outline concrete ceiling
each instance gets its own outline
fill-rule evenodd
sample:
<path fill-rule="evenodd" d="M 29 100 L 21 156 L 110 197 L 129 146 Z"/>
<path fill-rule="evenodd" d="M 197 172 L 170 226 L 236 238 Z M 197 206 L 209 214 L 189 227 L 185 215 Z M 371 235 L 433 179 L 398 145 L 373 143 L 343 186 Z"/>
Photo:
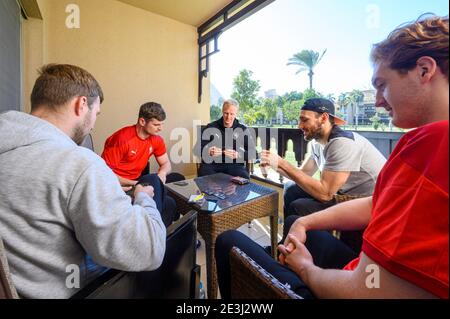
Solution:
<path fill-rule="evenodd" d="M 197 27 L 207 20 L 227 5 L 233 1 L 231 0 L 117 0 L 124 3 L 149 11 L 181 22 L 187 24 Z"/>

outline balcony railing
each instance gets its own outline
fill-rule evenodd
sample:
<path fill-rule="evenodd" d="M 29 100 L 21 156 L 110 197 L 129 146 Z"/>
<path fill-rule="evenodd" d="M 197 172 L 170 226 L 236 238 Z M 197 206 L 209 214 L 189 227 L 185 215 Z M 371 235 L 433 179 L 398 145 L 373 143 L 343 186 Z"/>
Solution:
<path fill-rule="evenodd" d="M 302 131 L 298 129 L 280 128 L 276 129 L 277 133 L 274 135 L 274 128 L 253 128 L 258 140 L 258 147 L 262 147 L 262 149 L 274 149 L 275 144 L 278 155 L 284 158 L 287 156 L 286 151 L 292 151 L 295 155 L 295 160 L 299 168 L 305 159 L 308 142 L 304 140 Z M 361 131 L 357 131 L 357 133 L 365 137 L 387 158 L 389 157 L 399 140 L 404 134 L 403 132 L 383 132 Z M 273 178 L 275 177 L 273 173 L 265 176 L 264 177 L 260 171 L 256 172 L 254 167 L 251 165 L 251 172 L 252 177 L 261 180 L 280 186 L 285 182 L 284 177 L 279 174 L 276 174 L 277 178 Z M 270 141 L 270 136 L 276 136 L 276 143 Z M 291 141 L 293 149 L 289 150 L 289 145 Z"/>
<path fill-rule="evenodd" d="M 277 152 L 280 157 L 287 158 L 292 164 L 294 162 L 299 168 L 306 157 L 308 142 L 304 140 L 302 130 L 291 128 L 252 127 L 251 130 L 256 143 L 258 152 L 262 150 L 269 149 Z M 403 132 L 384 132 L 362 131 L 357 131 L 357 133 L 365 137 L 387 158 L 390 156 L 398 141 L 404 134 Z M 261 173 L 260 169 L 255 169 L 254 165 L 250 165 L 250 173 L 252 177 L 281 187 L 285 181 L 284 177 L 279 174 L 272 173 L 268 175 Z M 200 127 L 203 130 L 205 126 Z"/>

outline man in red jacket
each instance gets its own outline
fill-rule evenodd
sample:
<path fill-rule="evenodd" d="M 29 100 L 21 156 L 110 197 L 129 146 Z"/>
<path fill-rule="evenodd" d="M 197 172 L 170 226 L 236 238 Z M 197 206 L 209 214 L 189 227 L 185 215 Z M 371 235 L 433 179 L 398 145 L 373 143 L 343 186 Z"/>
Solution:
<path fill-rule="evenodd" d="M 119 179 L 120 183 L 125 189 L 134 187 L 138 183 L 143 183 L 150 184 L 154 188 L 156 193 L 162 192 L 163 202 L 157 205 L 166 226 L 170 225 L 174 220 L 178 219 L 179 215 L 176 210 L 176 205 L 174 200 L 170 197 L 165 195 L 165 190 L 164 185 L 168 177 L 171 182 L 185 177 L 176 177 L 171 174 L 171 165 L 163 138 L 159 135 L 162 130 L 166 114 L 163 108 L 160 104 L 153 102 L 149 102 L 142 105 L 140 109 L 137 124 L 125 127 L 117 131 L 106 140 L 102 156 L 106 163 L 113 171 Z M 159 166 L 157 174 L 149 174 L 148 168 L 150 156 L 155 156 L 157 162 Z"/>
<path fill-rule="evenodd" d="M 224 298 L 230 298 L 228 251 L 236 245 L 283 283 L 288 283 L 293 290 L 305 297 L 330 298 L 449 298 L 449 199 L 448 195 L 449 173 L 448 165 L 449 159 L 448 128 L 449 104 L 449 17 L 431 16 L 394 30 L 386 40 L 374 46 L 372 56 L 374 67 L 373 84 L 376 90 L 376 106 L 386 108 L 395 126 L 407 129 L 417 128 L 405 134 L 399 142 L 379 175 L 373 196 L 350 201 L 304 217 L 287 219 L 285 223 L 292 224 L 283 244 L 278 247 L 281 253 L 279 264 L 274 260 L 258 245 L 240 233 L 228 232 L 221 235 L 216 241 L 216 256 L 221 293 Z M 359 256 L 324 230 L 357 230 L 364 229 L 362 250 Z"/>

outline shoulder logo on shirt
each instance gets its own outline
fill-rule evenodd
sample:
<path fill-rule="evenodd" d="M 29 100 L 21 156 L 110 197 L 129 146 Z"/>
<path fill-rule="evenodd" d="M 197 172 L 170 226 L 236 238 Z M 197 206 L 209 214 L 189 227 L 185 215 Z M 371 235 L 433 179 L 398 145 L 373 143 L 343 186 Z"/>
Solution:
<path fill-rule="evenodd" d="M 138 154 L 137 153 L 137 151 L 135 150 L 131 150 L 131 154 L 134 155 Z"/>

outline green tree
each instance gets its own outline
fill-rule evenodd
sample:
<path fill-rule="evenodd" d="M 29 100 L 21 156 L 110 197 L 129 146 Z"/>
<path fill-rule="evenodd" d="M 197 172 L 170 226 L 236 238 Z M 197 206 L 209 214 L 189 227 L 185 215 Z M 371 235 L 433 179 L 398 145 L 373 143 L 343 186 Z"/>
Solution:
<path fill-rule="evenodd" d="M 256 121 L 261 122 L 265 122 L 267 117 L 264 111 L 263 111 L 261 106 L 257 106 L 255 109 L 255 113 L 254 114 Z"/>
<path fill-rule="evenodd" d="M 352 90 L 354 91 L 350 92 L 349 97 L 350 98 L 352 102 L 359 103 L 363 102 L 364 98 L 364 95 L 362 91 L 358 90 Z"/>
<path fill-rule="evenodd" d="M 303 92 L 303 100 L 305 101 L 312 98 L 320 98 L 324 96 L 321 93 L 317 92 L 313 89 L 308 89 Z"/>
<path fill-rule="evenodd" d="M 308 74 L 310 82 L 310 89 L 313 89 L 313 78 L 314 74 L 313 70 L 321 60 L 326 52 L 326 48 L 321 54 L 315 51 L 311 50 L 304 50 L 300 52 L 293 55 L 288 61 L 287 65 L 296 65 L 300 67 L 296 73 L 298 74 L 304 71 L 308 71 Z"/>
<path fill-rule="evenodd" d="M 349 100 L 347 94 L 348 93 L 341 93 L 338 98 L 338 103 L 342 109 L 343 108 L 346 106 L 347 106 Z"/>
<path fill-rule="evenodd" d="M 262 106 L 262 111 L 265 113 L 267 121 L 269 122 L 269 125 L 272 125 L 272 119 L 274 119 L 276 117 L 277 113 L 277 104 L 275 100 L 269 99 L 264 99 L 261 104 Z"/>
<path fill-rule="evenodd" d="M 358 118 L 359 110 L 359 106 L 364 100 L 364 95 L 362 91 L 358 90 L 353 90 L 348 96 L 349 101 L 354 107 L 354 113 L 356 116 L 356 125 L 358 125 Z"/>
<path fill-rule="evenodd" d="M 257 111 L 254 109 L 249 109 L 251 110 L 247 110 L 243 115 L 244 123 L 249 126 L 254 126 L 257 120 L 256 113 Z"/>
<path fill-rule="evenodd" d="M 382 124 L 381 121 L 380 116 L 379 118 L 377 114 L 376 115 L 370 118 L 370 120 L 372 123 L 373 128 L 376 130 L 379 128 L 380 124 Z"/>
<path fill-rule="evenodd" d="M 282 104 L 285 104 L 287 102 L 299 101 L 300 100 L 303 98 L 303 94 L 300 92 L 294 91 L 290 91 L 292 92 L 286 93 L 282 96 L 284 103 Z"/>
<path fill-rule="evenodd" d="M 233 83 L 233 91 L 231 97 L 239 102 L 240 106 L 240 111 L 243 115 L 247 110 L 254 108 L 257 103 L 257 96 L 260 89 L 259 81 L 252 79 L 253 72 L 245 69 L 240 71 L 238 75 L 234 78 Z"/>
<path fill-rule="evenodd" d="M 215 105 L 211 105 L 210 110 L 210 117 L 211 121 L 213 121 L 217 120 L 222 116 L 222 112 L 221 107 Z"/>
<path fill-rule="evenodd" d="M 296 100 L 298 101 L 286 102 L 283 106 L 283 114 L 286 119 L 291 123 L 299 118 L 300 110 L 304 103 L 304 101 L 302 100 Z"/>

